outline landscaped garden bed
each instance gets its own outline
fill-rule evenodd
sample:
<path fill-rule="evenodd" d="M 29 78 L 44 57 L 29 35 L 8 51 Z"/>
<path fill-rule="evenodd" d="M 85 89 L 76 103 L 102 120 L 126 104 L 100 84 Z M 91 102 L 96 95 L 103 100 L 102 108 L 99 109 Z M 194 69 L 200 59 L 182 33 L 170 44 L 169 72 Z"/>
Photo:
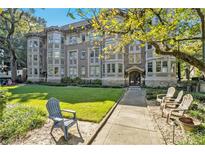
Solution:
<path fill-rule="evenodd" d="M 201 125 L 190 132 L 185 132 L 180 129 L 180 127 L 177 127 L 175 133 L 175 144 L 205 144 L 205 93 L 195 92 L 186 92 L 185 90 L 185 93 L 191 93 L 194 98 L 194 100 L 189 110 L 186 114 L 189 116 L 201 121 L 202 123 Z M 166 119 L 161 117 L 161 111 L 158 104 L 157 105 L 156 100 L 157 94 L 161 94 L 166 93 L 167 89 L 163 88 L 153 88 L 150 87 L 146 88 L 146 96 L 148 105 L 151 113 L 156 121 L 161 132 L 167 144 L 173 144 L 172 135 L 173 131 L 173 127 L 170 125 L 166 124 Z M 176 93 L 176 95 L 179 91 L 179 88 Z"/>
<path fill-rule="evenodd" d="M 105 116 L 122 94 L 124 89 L 116 88 L 99 88 L 65 87 L 60 87 L 40 85 L 25 85 L 23 86 L 1 87 L 1 90 L 7 90 L 8 100 L 6 106 L 3 110 L 2 120 L 0 124 L 0 142 L 4 144 L 11 143 L 17 138 L 25 136 L 28 131 L 34 132 L 32 130 L 36 128 L 41 129 L 42 126 L 49 125 L 50 127 L 51 121 L 47 121 L 47 114 L 46 105 L 47 101 L 50 97 L 54 97 L 60 100 L 62 109 L 69 109 L 77 111 L 77 119 L 84 121 L 89 121 L 79 125 L 96 126 L 90 123 L 99 123 Z M 49 132 L 51 128 L 47 128 L 46 131 Z M 69 116 L 68 114 L 64 116 Z M 87 135 L 85 131 L 84 134 Z"/>

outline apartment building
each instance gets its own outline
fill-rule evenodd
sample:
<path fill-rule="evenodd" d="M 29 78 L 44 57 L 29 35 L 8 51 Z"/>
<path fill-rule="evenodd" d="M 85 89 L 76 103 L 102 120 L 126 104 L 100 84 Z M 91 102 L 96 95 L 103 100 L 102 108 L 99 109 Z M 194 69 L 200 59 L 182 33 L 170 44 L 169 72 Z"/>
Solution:
<path fill-rule="evenodd" d="M 39 81 L 52 82 L 60 82 L 63 77 L 70 77 L 72 78 L 79 77 L 85 80 L 90 80 L 101 79 L 103 85 L 120 85 L 124 86 L 135 85 L 140 85 L 144 84 L 148 86 L 164 86 L 176 84 L 176 69 L 175 58 L 170 56 L 161 56 L 156 54 L 154 49 L 151 45 L 147 44 L 144 47 L 140 46 L 141 42 L 136 40 L 134 43 L 124 47 L 123 51 L 112 51 L 111 47 L 108 55 L 103 49 L 108 47 L 117 42 L 119 36 L 96 36 L 90 24 L 86 20 L 78 22 L 60 27 L 54 26 L 46 28 L 43 32 L 37 33 L 31 33 L 27 35 L 27 57 L 28 79 L 35 82 Z"/>

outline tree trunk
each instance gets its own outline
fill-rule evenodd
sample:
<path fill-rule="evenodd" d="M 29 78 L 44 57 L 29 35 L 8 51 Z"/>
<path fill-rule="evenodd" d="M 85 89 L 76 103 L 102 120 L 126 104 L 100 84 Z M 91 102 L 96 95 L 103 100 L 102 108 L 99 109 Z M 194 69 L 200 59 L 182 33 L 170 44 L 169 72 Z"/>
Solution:
<path fill-rule="evenodd" d="M 14 81 L 15 82 L 17 78 L 17 61 L 12 55 L 11 57 L 11 77 L 12 81 Z"/>
<path fill-rule="evenodd" d="M 185 72 L 186 76 L 186 79 L 189 80 L 190 80 L 190 65 L 186 64 Z"/>
<path fill-rule="evenodd" d="M 178 71 L 178 81 L 181 81 L 181 63 L 179 62 L 177 63 Z"/>

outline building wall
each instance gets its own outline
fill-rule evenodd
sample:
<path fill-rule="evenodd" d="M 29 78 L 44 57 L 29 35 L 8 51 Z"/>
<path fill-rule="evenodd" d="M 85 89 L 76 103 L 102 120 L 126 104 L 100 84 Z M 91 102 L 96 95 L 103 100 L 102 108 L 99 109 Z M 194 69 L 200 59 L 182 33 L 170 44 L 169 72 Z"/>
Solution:
<path fill-rule="evenodd" d="M 48 28 L 42 36 L 32 36 L 28 37 L 28 46 L 27 50 L 28 56 L 28 80 L 37 81 L 46 81 L 46 73 L 48 82 L 60 82 L 62 77 L 72 77 L 70 78 L 78 77 L 89 80 L 100 79 L 103 85 L 129 85 L 129 73 L 126 71 L 134 66 L 140 69 L 141 81 L 145 81 L 146 86 L 164 86 L 176 84 L 176 65 L 172 73 L 172 65 L 175 61 L 174 57 L 156 55 L 153 48 L 149 50 L 148 44 L 141 46 L 141 42 L 136 41 L 126 47 L 121 51 L 116 52 L 111 50 L 107 56 L 103 49 L 103 48 L 118 42 L 118 36 L 94 36 L 92 29 L 79 29 L 75 32 L 61 29 L 62 28 Z M 167 72 L 156 72 L 156 64 L 158 60 L 167 61 Z M 37 41 L 39 45 L 38 47 L 29 46 L 30 41 Z M 148 63 L 152 62 L 152 72 L 148 72 Z M 34 64 L 33 57 L 36 53 L 39 61 Z M 38 68 L 38 74 L 34 74 L 34 68 Z M 37 48 L 37 53 L 33 52 L 34 48 Z M 39 72 L 45 72 L 43 74 Z M 40 46 L 40 41 L 42 45 Z"/>

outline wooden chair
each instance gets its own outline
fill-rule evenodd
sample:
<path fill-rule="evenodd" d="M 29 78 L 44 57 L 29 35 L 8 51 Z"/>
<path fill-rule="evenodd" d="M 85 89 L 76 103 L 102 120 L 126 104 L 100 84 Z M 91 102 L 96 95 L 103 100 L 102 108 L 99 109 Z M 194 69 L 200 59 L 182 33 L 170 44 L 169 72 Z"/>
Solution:
<path fill-rule="evenodd" d="M 59 100 L 58 100 L 54 98 L 50 98 L 47 103 L 46 106 L 49 114 L 49 118 L 53 120 L 53 122 L 54 122 L 50 133 L 52 134 L 53 129 L 56 128 L 61 128 L 64 133 L 64 136 L 67 141 L 68 139 L 68 129 L 74 125 L 75 124 L 77 125 L 77 129 L 80 136 L 82 138 L 78 125 L 77 119 L 76 116 L 76 112 L 71 110 L 61 110 L 60 107 L 59 102 L 60 104 Z M 62 112 L 66 112 L 74 114 L 72 118 L 65 118 L 62 116 Z"/>
<path fill-rule="evenodd" d="M 173 98 L 175 91 L 176 91 L 174 87 L 169 87 L 167 91 L 167 94 L 158 94 L 157 97 L 156 101 L 161 104 L 164 100 L 170 99 Z"/>
<path fill-rule="evenodd" d="M 162 110 L 166 108 L 176 108 L 177 106 L 178 105 L 179 105 L 182 99 L 184 93 L 182 89 L 178 94 L 176 98 L 174 99 L 175 98 L 165 99 L 160 105 L 160 109 Z"/>
<path fill-rule="evenodd" d="M 178 113 L 178 116 L 183 116 L 185 112 L 189 109 L 190 106 L 193 101 L 193 98 L 191 94 L 186 94 L 185 96 L 184 94 L 182 101 L 179 106 L 175 109 L 173 109 L 167 108 L 163 109 L 163 115 L 165 114 L 167 119 L 167 123 L 169 123 L 169 122 L 171 115 L 174 115 L 174 113 Z"/>

